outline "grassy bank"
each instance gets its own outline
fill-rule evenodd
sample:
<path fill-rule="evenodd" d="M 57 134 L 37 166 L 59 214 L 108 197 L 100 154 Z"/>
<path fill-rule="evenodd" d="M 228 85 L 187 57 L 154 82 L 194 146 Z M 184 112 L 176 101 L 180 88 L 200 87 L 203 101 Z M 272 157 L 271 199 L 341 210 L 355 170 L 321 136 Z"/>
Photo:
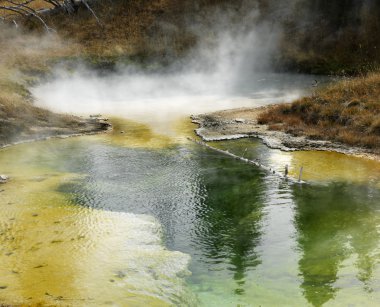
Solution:
<path fill-rule="evenodd" d="M 100 25 L 89 10 L 81 6 L 75 14 L 70 14 L 60 11 L 42 16 L 46 22 L 54 31 L 48 34 L 37 18 L 25 18 L 15 15 L 14 17 L 19 27 L 15 28 L 13 23 L 7 24 L 0 23 L 1 56 L 0 61 L 0 146 L 12 142 L 43 136 L 82 132 L 87 124 L 80 118 L 68 115 L 59 115 L 34 106 L 32 97 L 28 89 L 34 84 L 48 78 L 53 67 L 58 64 L 66 65 L 68 69 L 76 67 L 80 63 L 99 70 L 112 70 L 120 64 L 155 65 L 156 59 L 163 65 L 181 56 L 195 44 L 192 34 L 185 29 L 185 21 L 183 13 L 187 10 L 194 11 L 190 4 L 179 4 L 171 0 L 157 1 L 133 0 L 128 2 L 107 0 L 103 1 L 91 1 L 94 10 L 101 21 Z M 38 1 L 32 4 L 40 8 L 47 8 L 47 2 Z M 0 18 L 8 13 L 0 10 Z"/>
<path fill-rule="evenodd" d="M 47 133 L 54 133 L 66 127 L 76 129 L 83 124 L 81 119 L 71 116 L 54 114 L 36 107 L 28 90 L 30 85 L 48 76 L 52 67 L 58 63 L 67 63 L 68 67 L 75 67 L 79 61 L 97 69 L 113 69 L 120 64 L 138 64 L 146 67 L 169 64 L 184 57 L 199 41 L 200 36 L 212 45 L 215 34 L 215 27 L 226 12 L 234 12 L 233 16 L 244 16 L 247 1 L 210 0 L 192 1 L 160 0 L 105 0 L 90 2 L 100 21 L 100 25 L 88 9 L 80 7 L 76 13 L 70 15 L 59 11 L 43 16 L 47 24 L 57 32 L 48 34 L 36 18 L 17 19 L 20 26 L 18 30 L 0 27 L 1 54 L 0 65 L 0 143 L 8 142 L 36 134 L 43 130 Z M 283 29 L 279 41 L 278 68 L 320 73 L 339 73 L 343 70 L 354 74 L 361 70 L 374 69 L 379 58 L 378 38 L 375 34 L 380 25 L 372 12 L 377 12 L 378 6 L 363 12 L 357 26 L 348 17 L 355 8 L 350 6 L 344 12 L 336 0 L 332 11 L 329 6 L 318 5 L 318 16 L 305 23 L 301 15 L 315 8 L 309 6 L 297 8 L 287 15 L 287 23 L 279 22 Z M 319 90 L 311 97 L 307 97 L 287 106 L 279 106 L 261 116 L 261 121 L 270 125 L 271 129 L 282 130 L 295 135 L 303 134 L 315 139 L 326 139 L 344 142 L 348 144 L 376 148 L 379 143 L 379 116 L 380 74 L 372 74 L 366 77 L 344 80 L 326 89 Z M 262 19 L 274 22 L 273 9 L 270 1 L 257 1 L 257 8 Z M 340 11 L 345 17 L 343 23 L 334 19 Z M 255 24 L 249 19 L 246 26 L 254 28 Z M 229 26 L 234 18 L 225 21 Z M 38 1 L 35 5 L 47 5 Z"/>
<path fill-rule="evenodd" d="M 367 76 L 341 80 L 325 88 L 317 90 L 309 97 L 305 97 L 290 104 L 274 106 L 259 116 L 259 123 L 269 125 L 270 130 L 279 130 L 296 136 L 304 135 L 311 139 L 329 140 L 343 143 L 348 145 L 366 147 L 380 153 L 380 73 L 372 73 Z"/>
<path fill-rule="evenodd" d="M 216 8 L 223 11 L 223 5 L 240 7 L 225 0 L 208 0 L 197 3 L 190 1 L 179 2 L 174 0 L 133 0 L 129 1 L 113 0 L 95 1 L 90 2 L 93 9 L 99 19 L 100 24 L 90 11 L 82 5 L 75 13 L 71 14 L 61 11 L 41 15 L 48 26 L 55 30 L 48 34 L 38 18 L 13 16 L 18 25 L 17 30 L 11 21 L 8 25 L 0 23 L 1 56 L 0 61 L 0 145 L 33 137 L 42 134 L 61 134 L 64 128 L 76 132 L 83 124 L 83 120 L 74 116 L 54 114 L 33 105 L 33 100 L 28 89 L 32 85 L 44 79 L 48 79 L 51 71 L 57 64 L 64 65 L 68 70 L 73 69 L 80 64 L 99 70 L 113 70 L 122 65 L 139 65 L 146 69 L 156 69 L 182 58 L 197 44 L 197 35 L 201 33 L 190 25 L 198 24 L 207 25 L 207 31 L 201 31 L 202 36 L 213 35 L 212 24 L 215 20 L 207 17 L 209 12 Z M 33 8 L 50 8 L 46 1 L 36 1 Z M 10 12 L 0 11 L 0 17 L 4 17 Z"/>
<path fill-rule="evenodd" d="M 63 11 L 43 16 L 47 24 L 54 29 L 62 40 L 70 43 L 70 51 L 66 58 L 80 57 L 86 60 L 91 64 L 100 64 L 108 67 L 115 63 L 148 62 L 156 60 L 164 64 L 168 64 L 174 60 L 182 57 L 193 47 L 197 44 L 197 34 L 192 27 L 192 23 L 205 21 L 209 7 L 221 6 L 229 0 L 222 0 L 214 1 L 208 0 L 197 3 L 192 1 L 160 0 L 134 0 L 128 1 L 114 0 L 91 1 L 91 5 L 99 20 L 99 23 L 85 6 L 80 6 L 75 14 L 67 14 Z M 23 26 L 34 33 L 43 34 L 44 29 L 37 19 L 22 20 Z"/>
<path fill-rule="evenodd" d="M 320 0 L 310 0 L 308 1 L 294 1 L 292 13 L 283 21 L 277 61 L 279 66 L 289 70 L 315 74 L 321 74 L 358 75 L 364 72 L 372 71 L 380 66 L 380 36 L 375 34 L 380 30 L 379 16 L 380 12 L 380 2 L 371 0 L 367 1 L 361 0 L 332 0 L 328 1 Z"/>
<path fill-rule="evenodd" d="M 71 52 L 71 47 L 61 42 L 56 36 L 42 37 L 19 31 L 10 28 L 4 27 L 0 29 L 0 40 L 2 44 L 1 50 L 0 69 L 0 147 L 9 143 L 52 136 L 73 134 L 80 133 L 87 133 L 94 130 L 102 130 L 101 125 L 78 117 L 64 114 L 57 114 L 35 106 L 32 95 L 29 90 L 30 86 L 49 74 L 49 70 L 54 62 L 64 57 Z"/>
<path fill-rule="evenodd" d="M 62 11 L 42 15 L 48 26 L 55 30 L 64 41 L 70 43 L 71 49 L 68 58 L 80 56 L 94 63 L 109 67 L 113 65 L 116 59 L 122 62 L 155 60 L 161 63 L 166 64 L 181 58 L 197 45 L 200 37 L 211 43 L 216 26 L 245 20 L 247 29 L 253 29 L 270 24 L 271 33 L 277 33 L 277 47 L 271 62 L 277 69 L 319 74 L 348 74 L 353 75 L 375 69 L 380 66 L 380 39 L 377 34 L 380 29 L 379 19 L 380 5 L 377 1 L 348 0 L 343 3 L 339 0 L 290 1 L 284 4 L 271 0 L 197 0 L 193 1 L 161 0 L 93 0 L 89 2 L 99 19 L 99 23 L 87 8 L 82 5 L 74 14 L 67 14 Z M 17 18 L 18 23 L 29 30 L 42 34 L 45 30 L 38 18 Z M 37 1 L 32 4 L 42 9 L 50 5 L 43 1 Z M 250 20 L 250 14 L 257 17 Z"/>
<path fill-rule="evenodd" d="M 87 119 L 83 119 L 75 116 L 63 114 L 56 114 L 47 110 L 34 106 L 32 98 L 26 87 L 18 83 L 5 78 L 0 78 L 0 147 L 10 143 L 55 136 L 86 133 L 107 129 L 107 125 L 97 121 Z"/>

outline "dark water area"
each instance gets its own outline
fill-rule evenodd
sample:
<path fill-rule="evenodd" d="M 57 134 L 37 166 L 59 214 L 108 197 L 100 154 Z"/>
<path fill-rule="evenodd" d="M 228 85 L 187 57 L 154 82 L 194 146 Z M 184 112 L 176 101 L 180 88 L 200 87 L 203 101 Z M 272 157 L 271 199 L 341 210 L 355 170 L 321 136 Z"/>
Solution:
<path fill-rule="evenodd" d="M 59 192 L 65 193 L 73 204 L 97 209 L 150 215 L 158 219 L 164 230 L 164 241 L 167 248 L 189 254 L 192 258 L 190 269 L 192 273 L 187 282 L 192 290 L 197 294 L 200 304 L 205 306 L 266 305 L 306 305 L 321 306 L 328 302 L 334 305 L 375 305 L 379 298 L 379 258 L 380 192 L 377 186 L 341 181 L 326 182 L 322 184 L 314 183 L 302 186 L 287 183 L 258 169 L 190 144 L 176 145 L 162 149 L 139 149 L 125 148 L 98 143 L 84 145 L 74 142 L 70 148 L 60 149 L 60 167 L 66 171 L 86 174 L 86 178 L 60 185 Z"/>
<path fill-rule="evenodd" d="M 78 74 L 64 76 L 34 89 L 39 105 L 55 111 L 82 114 L 90 112 L 111 115 L 114 131 L 103 136 L 51 141 L 9 149 L 0 155 L 0 167 L 15 180 L 8 185 L 14 192 L 5 191 L 9 203 L 19 203 L 17 210 L 11 210 L 1 223 L 6 233 L 13 215 L 22 213 L 23 219 L 16 230 L 25 237 L 20 238 L 22 253 L 12 250 L 26 272 L 32 259 L 39 268 L 40 260 L 47 252 L 52 256 L 45 260 L 47 273 L 13 276 L 13 263 L 3 265 L 8 276 L 3 282 L 43 280 L 43 284 L 26 295 L 24 290 L 32 287 L 20 286 L 18 292 L 7 288 L 8 299 L 3 303 L 16 302 L 15 298 L 36 297 L 36 303 L 46 292 L 69 297 L 74 290 L 79 299 L 97 306 L 109 304 L 139 306 L 160 305 L 212 306 L 376 306 L 380 299 L 380 167 L 378 162 L 327 152 L 283 152 L 267 148 L 259 140 L 247 139 L 210 144 L 251 159 L 258 159 L 265 165 L 281 173 L 288 164 L 290 176 L 296 177 L 301 166 L 306 185 L 291 184 L 274 175 L 188 142 L 186 136 L 195 136 L 188 115 L 230 108 L 253 107 L 293 100 L 313 90 L 315 76 L 264 74 L 232 83 L 227 79 L 216 82 L 223 74 L 216 73 L 213 78 L 191 74 L 167 76 L 123 74 L 110 78 L 88 77 Z M 48 245 L 37 254 L 30 254 L 29 242 L 35 240 L 35 246 L 50 239 L 54 246 Z M 35 228 L 32 219 L 46 210 L 50 213 Z M 87 240 L 85 244 L 75 239 L 78 231 Z M 70 263 L 70 274 L 58 275 Z M 48 224 L 47 228 L 58 227 L 55 232 L 49 233 L 42 222 Z M 64 260 L 54 256 L 70 251 Z M 59 228 L 56 219 L 69 221 Z M 39 213 L 26 211 L 25 203 Z M 0 260 L 7 262 L 6 256 L 0 254 Z M 326 81 L 320 77 L 320 87 Z M 25 239 L 30 232 L 34 238 Z M 51 285 L 59 285 L 50 291 Z"/>

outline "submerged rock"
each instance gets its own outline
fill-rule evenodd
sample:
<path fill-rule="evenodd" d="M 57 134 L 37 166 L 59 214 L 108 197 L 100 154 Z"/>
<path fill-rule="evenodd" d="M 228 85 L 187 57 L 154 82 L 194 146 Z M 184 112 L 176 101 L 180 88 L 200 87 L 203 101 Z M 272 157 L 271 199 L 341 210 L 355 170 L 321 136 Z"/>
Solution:
<path fill-rule="evenodd" d="M 9 177 L 5 175 L 0 175 L 0 184 L 3 183 L 5 183 L 9 181 Z"/>
<path fill-rule="evenodd" d="M 100 114 L 92 114 L 94 115 L 89 115 L 90 118 L 97 118 L 97 119 L 102 117 L 102 115 Z"/>

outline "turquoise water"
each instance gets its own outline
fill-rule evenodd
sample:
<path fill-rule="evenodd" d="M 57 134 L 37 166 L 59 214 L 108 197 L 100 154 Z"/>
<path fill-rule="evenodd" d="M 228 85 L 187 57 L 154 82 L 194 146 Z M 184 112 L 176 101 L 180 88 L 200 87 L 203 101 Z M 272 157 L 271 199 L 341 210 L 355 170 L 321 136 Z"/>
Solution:
<path fill-rule="evenodd" d="M 376 305 L 380 298 L 379 277 L 379 256 L 380 194 L 378 188 L 364 185 L 341 182 L 332 182 L 321 185 L 300 186 L 283 183 L 277 178 L 225 157 L 188 145 L 155 152 L 136 151 L 103 148 L 105 159 L 99 168 L 93 165 L 89 169 L 92 174 L 86 181 L 61 187 L 62 191 L 72 194 L 74 203 L 102 209 L 154 215 L 164 227 L 166 246 L 172 250 L 178 250 L 191 255 L 192 259 L 190 270 L 193 275 L 187 280 L 203 306 L 268 305 L 295 305 L 309 303 L 317 307 L 327 303 L 338 305 Z"/>
<path fill-rule="evenodd" d="M 0 305 L 92 306 L 377 306 L 380 298 L 380 166 L 378 162 L 327 152 L 285 152 L 269 149 L 256 139 L 245 139 L 210 144 L 263 163 L 282 173 L 288 164 L 291 177 L 297 177 L 301 166 L 306 185 L 291 184 L 274 175 L 188 142 L 186 136 L 194 137 L 194 127 L 188 119 L 189 114 L 236 107 L 257 106 L 294 99 L 306 91 L 314 77 L 273 74 L 259 80 L 248 80 L 246 85 L 231 96 L 215 96 L 211 87 L 198 95 L 189 95 L 174 86 L 161 90 L 163 80 L 141 83 L 135 77 L 93 78 L 68 77 L 45 84 L 35 90 L 40 105 L 56 111 L 102 113 L 124 117 L 112 120 L 114 132 L 103 135 L 25 144 L 0 151 L 0 172 L 11 176 L 10 182 L 0 187 L 0 263 Z"/>
<path fill-rule="evenodd" d="M 293 185 L 255 168 L 186 142 L 174 143 L 162 147 L 152 148 L 145 146 L 122 146 L 107 136 L 55 141 L 29 145 L 30 151 L 1 152 L 0 159 L 3 169 L 11 160 L 26 168 L 32 167 L 38 172 L 73 174 L 73 178 L 59 181 L 54 187 L 54 191 L 65 198 L 65 206 L 86 210 L 89 219 L 94 211 L 153 216 L 162 227 L 163 245 L 170 251 L 179 251 L 192 257 L 188 267 L 192 275 L 180 274 L 180 278 L 185 282 L 182 286 L 192 293 L 191 302 L 176 298 L 179 292 L 174 294 L 162 284 L 160 290 L 175 304 L 186 305 L 196 301 L 195 305 L 208 306 L 376 306 L 380 299 L 380 190 L 374 182 L 378 173 L 374 167 L 367 175 L 371 182 L 350 180 L 337 176 L 330 180 L 317 179 L 306 185 Z M 259 141 L 243 140 L 215 144 L 232 150 L 250 146 L 248 152 L 251 157 L 267 158 L 267 163 L 274 163 L 270 156 L 276 157 L 280 153 L 265 148 Z M 352 160 L 351 167 L 359 172 L 366 171 L 367 160 Z M 106 267 L 113 262 L 113 257 L 101 259 Z M 145 277 L 160 280 L 162 276 L 155 273 Z M 137 264 L 133 270 L 144 269 Z M 118 237 L 124 236 L 115 229 Z"/>

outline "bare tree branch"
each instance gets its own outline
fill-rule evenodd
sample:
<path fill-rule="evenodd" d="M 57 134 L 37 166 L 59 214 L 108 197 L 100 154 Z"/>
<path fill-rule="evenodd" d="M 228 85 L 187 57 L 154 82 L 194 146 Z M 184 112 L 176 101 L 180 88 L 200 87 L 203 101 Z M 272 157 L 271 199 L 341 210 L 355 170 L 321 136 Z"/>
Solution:
<path fill-rule="evenodd" d="M 32 3 L 34 0 L 28 0 L 24 2 L 20 3 L 17 2 L 13 0 L 6 0 L 6 2 L 8 2 L 14 5 L 13 9 L 18 10 L 24 12 L 25 12 L 25 16 L 31 15 L 38 19 L 43 25 L 48 32 L 52 31 L 53 29 L 48 26 L 45 22 L 38 14 L 35 10 L 28 6 L 28 4 Z"/>
<path fill-rule="evenodd" d="M 52 0 L 44 0 L 44 2 L 46 2 L 54 6 L 55 7 L 60 7 L 61 5 L 62 4 L 58 1 Z"/>
<path fill-rule="evenodd" d="M 81 0 L 81 1 L 92 14 L 96 20 L 99 25 L 102 26 L 103 26 L 99 19 L 93 10 L 89 5 L 87 1 L 85 0 Z"/>
<path fill-rule="evenodd" d="M 20 15 L 24 17 L 32 16 L 38 20 L 44 26 L 47 31 L 52 31 L 53 29 L 48 26 L 43 18 L 43 14 L 45 14 L 53 10 L 59 9 L 63 10 L 69 14 L 74 14 L 78 9 L 81 4 L 91 13 L 96 20 L 99 25 L 102 26 L 102 24 L 100 20 L 94 11 L 89 4 L 87 0 L 42 0 L 52 8 L 39 9 L 33 8 L 33 4 L 36 0 L 0 0 L 0 11 L 8 11 Z M 0 16 L 0 20 L 4 21 L 8 19 L 10 15 L 5 16 Z M 17 25 L 14 19 L 10 20 L 10 21 Z"/>

